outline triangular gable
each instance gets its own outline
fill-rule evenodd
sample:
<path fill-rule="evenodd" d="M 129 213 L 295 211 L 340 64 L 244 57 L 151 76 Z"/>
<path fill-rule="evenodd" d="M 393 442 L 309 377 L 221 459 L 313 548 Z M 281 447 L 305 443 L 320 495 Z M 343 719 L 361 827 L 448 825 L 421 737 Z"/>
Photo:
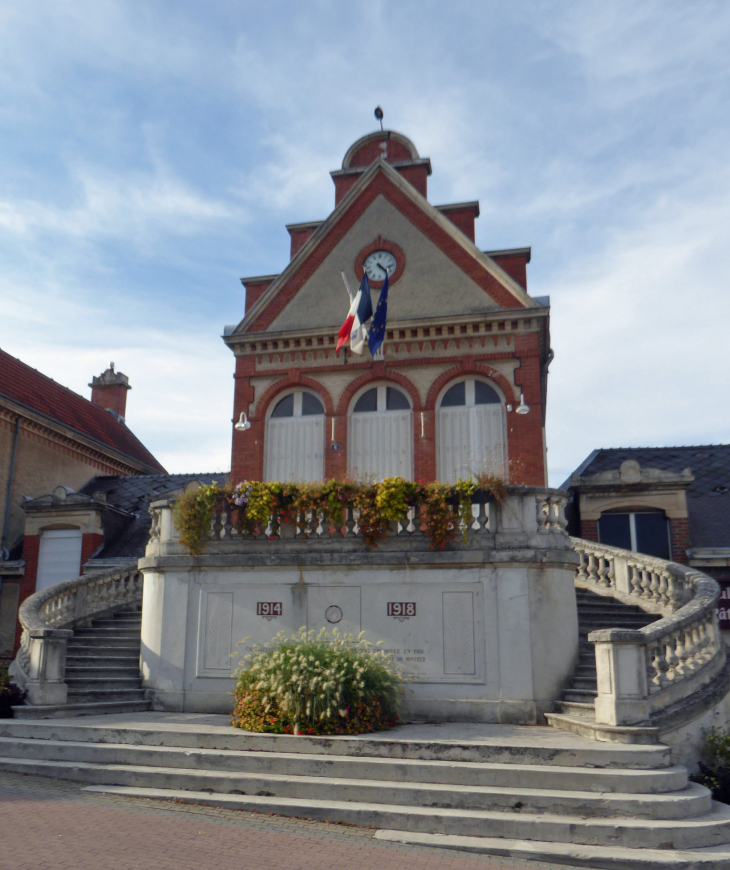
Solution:
<path fill-rule="evenodd" d="M 487 297 L 483 301 L 484 310 L 491 308 L 512 309 L 538 306 L 521 286 L 480 250 L 450 221 L 429 203 L 421 194 L 384 160 L 379 159 L 368 170 L 250 310 L 234 331 L 232 335 L 277 329 L 273 324 L 345 237 L 381 197 L 426 239 L 440 251 L 469 283 L 481 289 Z M 340 300 L 336 309 L 345 307 Z M 344 288 L 338 291 L 344 297 Z"/>

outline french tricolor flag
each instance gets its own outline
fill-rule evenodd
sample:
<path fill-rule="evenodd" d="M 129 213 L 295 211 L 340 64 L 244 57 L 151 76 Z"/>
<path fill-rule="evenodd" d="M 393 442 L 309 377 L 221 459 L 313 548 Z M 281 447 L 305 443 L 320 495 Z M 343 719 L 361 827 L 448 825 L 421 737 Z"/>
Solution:
<path fill-rule="evenodd" d="M 364 274 L 359 290 L 352 302 L 348 315 L 339 332 L 336 352 L 338 353 L 341 347 L 350 341 L 352 351 L 362 355 L 367 334 L 364 325 L 371 318 L 373 313 L 371 296 L 368 277 Z"/>

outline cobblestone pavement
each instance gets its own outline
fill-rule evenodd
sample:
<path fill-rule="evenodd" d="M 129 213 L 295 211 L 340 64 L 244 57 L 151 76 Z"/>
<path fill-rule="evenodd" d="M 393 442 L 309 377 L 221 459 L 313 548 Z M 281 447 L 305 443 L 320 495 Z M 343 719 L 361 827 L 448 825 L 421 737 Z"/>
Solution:
<path fill-rule="evenodd" d="M 449 850 L 407 846 L 373 839 L 374 830 L 364 828 L 223 809 L 84 792 L 80 783 L 27 775 L 0 772 L 0 870 L 198 870 L 314 870 L 338 868 L 349 870 L 521 870 L 561 870 L 557 864 L 473 855 Z"/>

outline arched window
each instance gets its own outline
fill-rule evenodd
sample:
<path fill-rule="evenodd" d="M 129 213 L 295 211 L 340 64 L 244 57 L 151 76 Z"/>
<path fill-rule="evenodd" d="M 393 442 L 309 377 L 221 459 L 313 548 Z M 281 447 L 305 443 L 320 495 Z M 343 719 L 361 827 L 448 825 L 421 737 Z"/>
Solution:
<path fill-rule="evenodd" d="M 265 481 L 316 481 L 324 479 L 325 408 L 320 398 L 314 393 L 300 390 L 286 394 L 275 403 L 266 422 Z"/>
<path fill-rule="evenodd" d="M 507 472 L 504 405 L 501 397 L 493 387 L 484 381 L 474 378 L 468 378 L 452 384 L 443 394 L 437 409 L 438 437 L 439 480 L 452 483 L 461 478 L 468 479 L 480 473 L 495 474 L 507 479 Z"/>
<path fill-rule="evenodd" d="M 348 430 L 348 467 L 351 475 L 364 480 L 381 480 L 387 477 L 400 476 L 406 479 L 412 479 L 412 413 L 409 398 L 401 389 L 392 386 L 381 385 L 364 390 L 355 400 L 351 409 Z"/>

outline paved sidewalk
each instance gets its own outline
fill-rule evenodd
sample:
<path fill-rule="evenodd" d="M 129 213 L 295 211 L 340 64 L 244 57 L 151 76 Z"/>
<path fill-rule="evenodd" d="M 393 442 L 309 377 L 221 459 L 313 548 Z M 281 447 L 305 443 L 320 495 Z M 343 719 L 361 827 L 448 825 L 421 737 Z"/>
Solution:
<path fill-rule="evenodd" d="M 84 792 L 81 785 L 69 781 L 0 772 L 0 870 L 280 870 L 321 870 L 339 867 L 349 870 L 544 870 L 561 870 L 560 865 L 472 855 L 448 850 L 413 847 L 374 840 L 371 829 L 214 808 L 178 804 Z"/>

